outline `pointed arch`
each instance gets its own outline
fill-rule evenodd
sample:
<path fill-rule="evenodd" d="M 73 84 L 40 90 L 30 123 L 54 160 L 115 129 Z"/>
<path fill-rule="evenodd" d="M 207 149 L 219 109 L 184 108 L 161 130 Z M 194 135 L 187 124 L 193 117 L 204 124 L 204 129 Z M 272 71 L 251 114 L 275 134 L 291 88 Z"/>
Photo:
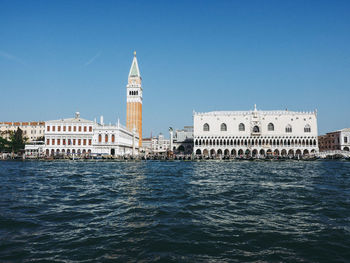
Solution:
<path fill-rule="evenodd" d="M 224 123 L 222 123 L 220 127 L 220 130 L 223 131 L 227 131 L 227 125 Z"/>
<path fill-rule="evenodd" d="M 239 131 L 245 131 L 245 125 L 242 123 L 240 123 L 239 126 Z"/>
<path fill-rule="evenodd" d="M 269 123 L 268 126 L 268 131 L 274 131 L 274 124 L 273 123 Z"/>

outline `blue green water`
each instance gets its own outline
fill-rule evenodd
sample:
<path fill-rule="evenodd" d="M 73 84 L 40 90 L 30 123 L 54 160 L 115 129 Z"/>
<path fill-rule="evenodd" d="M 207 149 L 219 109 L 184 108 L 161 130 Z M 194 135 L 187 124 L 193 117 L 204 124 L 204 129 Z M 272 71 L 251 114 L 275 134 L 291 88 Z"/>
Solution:
<path fill-rule="evenodd" d="M 252 162 L 248 161 L 232 162 L 217 161 L 199 162 L 158 162 L 154 161 L 132 162 L 95 162 L 59 161 L 55 162 L 0 162 L 0 262 L 294 262 L 350 262 L 350 161 L 316 161 Z"/>

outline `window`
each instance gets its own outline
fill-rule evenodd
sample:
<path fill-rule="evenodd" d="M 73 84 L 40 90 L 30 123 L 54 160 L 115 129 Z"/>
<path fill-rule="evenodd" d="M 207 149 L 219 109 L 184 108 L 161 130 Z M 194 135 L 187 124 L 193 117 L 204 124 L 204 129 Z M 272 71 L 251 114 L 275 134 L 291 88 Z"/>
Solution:
<path fill-rule="evenodd" d="M 85 125 L 84 127 L 84 132 L 88 131 L 87 130 L 87 127 Z"/>
<path fill-rule="evenodd" d="M 80 133 L 82 131 L 82 127 L 80 126 L 78 128 Z"/>
<path fill-rule="evenodd" d="M 86 139 L 83 139 L 83 145 L 86 145 Z"/>
<path fill-rule="evenodd" d="M 52 131 L 55 131 L 55 126 L 52 126 Z"/>
<path fill-rule="evenodd" d="M 60 145 L 60 139 L 57 139 L 57 145 Z"/>
<path fill-rule="evenodd" d="M 100 133 L 98 136 L 98 142 L 101 143 L 102 141 L 102 137 Z"/>
<path fill-rule="evenodd" d="M 205 123 L 203 126 L 203 131 L 209 131 L 209 124 Z"/>
<path fill-rule="evenodd" d="M 273 123 L 269 123 L 268 126 L 268 131 L 274 131 L 274 124 Z"/>
<path fill-rule="evenodd" d="M 239 131 L 245 131 L 245 125 L 242 123 L 240 123 L 239 126 Z"/>
<path fill-rule="evenodd" d="M 310 133 L 311 132 L 311 128 L 309 124 L 307 124 L 304 128 L 304 132 L 306 133 Z"/>
<path fill-rule="evenodd" d="M 81 145 L 81 139 L 78 139 L 78 145 Z"/>
<path fill-rule="evenodd" d="M 73 139 L 73 145 L 77 144 L 76 143 L 76 139 Z"/>
<path fill-rule="evenodd" d="M 89 132 L 92 132 L 92 126 L 89 126 Z"/>
<path fill-rule="evenodd" d="M 50 131 L 50 126 L 47 126 L 47 131 Z"/>
<path fill-rule="evenodd" d="M 63 139 L 63 145 L 66 145 L 66 139 Z"/>
<path fill-rule="evenodd" d="M 115 141 L 115 135 L 113 133 L 112 138 L 112 143 L 116 142 Z"/>
<path fill-rule="evenodd" d="M 68 126 L 68 131 L 71 132 L 71 126 Z"/>
<path fill-rule="evenodd" d="M 227 131 L 227 125 L 224 123 L 222 123 L 220 129 L 222 131 Z"/>
<path fill-rule="evenodd" d="M 90 138 L 89 140 L 89 145 L 93 144 L 92 143 L 92 140 Z"/>
<path fill-rule="evenodd" d="M 58 132 L 62 131 L 61 130 L 61 126 L 58 126 L 57 129 Z"/>
<path fill-rule="evenodd" d="M 63 126 L 63 130 L 65 133 L 66 129 L 66 126 Z"/>
<path fill-rule="evenodd" d="M 255 133 L 259 133 L 260 131 L 259 127 L 258 126 L 254 126 L 253 129 L 254 134 Z"/>
<path fill-rule="evenodd" d="M 46 144 L 49 145 L 50 144 L 50 140 L 48 138 Z"/>
<path fill-rule="evenodd" d="M 74 126 L 73 129 L 74 132 L 76 132 L 76 126 Z"/>
<path fill-rule="evenodd" d="M 286 134 L 287 133 L 291 133 L 292 131 L 292 126 L 289 124 L 288 124 L 285 129 Z"/>
<path fill-rule="evenodd" d="M 52 145 L 55 145 L 55 139 L 52 139 Z"/>
<path fill-rule="evenodd" d="M 348 137 L 344 137 L 344 143 L 348 143 Z"/>
<path fill-rule="evenodd" d="M 105 138 L 105 142 L 108 142 L 108 135 L 106 133 Z"/>

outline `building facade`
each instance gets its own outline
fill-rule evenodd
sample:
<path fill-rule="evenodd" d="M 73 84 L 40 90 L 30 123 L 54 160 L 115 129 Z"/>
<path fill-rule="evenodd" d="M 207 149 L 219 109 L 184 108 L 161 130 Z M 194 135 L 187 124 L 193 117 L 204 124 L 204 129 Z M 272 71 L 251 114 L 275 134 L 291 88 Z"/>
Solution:
<path fill-rule="evenodd" d="M 248 111 L 218 111 L 203 113 L 198 113 L 194 112 L 194 152 L 196 155 L 211 156 L 245 156 L 262 157 L 267 155 L 276 156 L 296 156 L 314 154 L 318 152 L 317 112 L 297 112 L 285 110 L 286 111 L 263 111 L 257 110 L 255 105 L 254 110 Z"/>
<path fill-rule="evenodd" d="M 155 136 L 154 136 L 150 138 L 144 138 L 143 141 L 143 148 L 146 154 L 163 155 L 167 153 L 170 149 L 170 140 L 165 138 L 164 135 L 160 133 L 157 137 Z"/>
<path fill-rule="evenodd" d="M 172 151 L 176 154 L 189 154 L 193 153 L 193 143 L 194 145 L 193 138 L 193 126 L 184 126 L 184 128 L 183 129 L 175 130 L 174 135 L 173 133 Z"/>
<path fill-rule="evenodd" d="M 319 139 L 319 148 L 320 152 L 338 150 L 346 151 L 350 151 L 350 128 L 346 128 L 344 129 L 327 133 L 318 137 Z"/>
<path fill-rule="evenodd" d="M 16 131 L 19 127 L 23 132 L 23 136 L 27 138 L 29 143 L 30 142 L 36 141 L 43 138 L 44 136 L 45 126 L 45 122 L 39 121 L 35 122 L 0 122 L 0 136 L 6 139 L 9 139 L 11 133 Z"/>
<path fill-rule="evenodd" d="M 128 130 L 118 123 L 115 125 L 104 125 L 102 116 L 100 123 L 80 118 L 80 114 L 76 113 L 74 118 L 70 118 L 57 120 L 47 121 L 45 124 L 45 144 L 44 151 L 46 155 L 106 155 L 117 156 L 137 154 L 138 150 L 138 138 L 136 134 Z"/>
<path fill-rule="evenodd" d="M 45 142 L 43 141 L 34 141 L 27 143 L 25 146 L 25 158 L 35 158 L 44 157 L 45 153 L 44 150 L 45 146 Z"/>
<path fill-rule="evenodd" d="M 127 128 L 121 125 L 119 122 L 115 125 L 106 125 L 102 123 L 95 123 L 94 129 L 93 142 L 93 154 L 104 155 L 120 156 L 133 155 L 137 155 L 139 151 L 139 140 L 138 135 L 136 132 L 128 130 Z"/>
<path fill-rule="evenodd" d="M 136 50 L 134 56 L 131 67 L 129 72 L 127 88 L 127 110 L 126 127 L 131 131 L 135 130 L 138 134 L 140 146 L 142 145 L 142 84 L 142 79 L 140 73 L 136 56 Z"/>
<path fill-rule="evenodd" d="M 93 138 L 95 122 L 91 121 L 80 118 L 80 114 L 76 113 L 74 118 L 71 118 L 47 121 L 45 124 L 45 146 L 44 150 L 47 155 L 56 155 L 87 154 L 91 154 L 93 151 Z"/>

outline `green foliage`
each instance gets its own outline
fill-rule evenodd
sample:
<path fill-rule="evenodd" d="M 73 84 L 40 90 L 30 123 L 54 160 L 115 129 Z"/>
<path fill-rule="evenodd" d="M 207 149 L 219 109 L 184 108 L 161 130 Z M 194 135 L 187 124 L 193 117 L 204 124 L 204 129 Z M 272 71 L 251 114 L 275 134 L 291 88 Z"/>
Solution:
<path fill-rule="evenodd" d="M 13 152 L 17 152 L 21 150 L 24 150 L 25 144 L 25 140 L 23 138 L 23 132 L 19 127 L 16 132 L 15 132 L 11 138 L 12 153 Z"/>
<path fill-rule="evenodd" d="M 24 150 L 26 140 L 23 136 L 23 131 L 19 128 L 16 130 L 18 131 L 6 133 L 10 135 L 10 140 L 0 137 L 0 152 L 18 152 L 22 150 Z"/>
<path fill-rule="evenodd" d="M 11 151 L 11 142 L 4 138 L 0 137 L 0 152 L 7 152 Z"/>

